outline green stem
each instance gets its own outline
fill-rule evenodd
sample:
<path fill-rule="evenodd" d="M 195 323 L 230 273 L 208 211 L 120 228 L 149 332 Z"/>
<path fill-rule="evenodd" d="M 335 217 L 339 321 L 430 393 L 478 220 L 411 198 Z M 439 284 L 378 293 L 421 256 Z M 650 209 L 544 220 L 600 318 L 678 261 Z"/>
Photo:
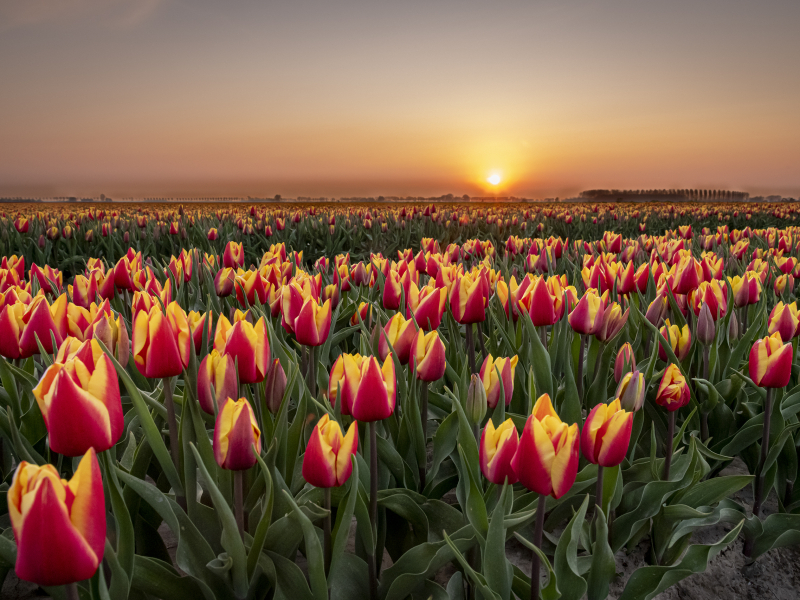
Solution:
<path fill-rule="evenodd" d="M 377 441 L 376 422 L 373 421 L 368 424 L 369 430 L 370 460 L 370 523 L 374 533 L 377 529 L 378 462 L 377 449 Z M 370 596 L 371 600 L 377 600 L 378 596 L 376 553 L 376 548 L 371 548 L 368 559 Z"/>
<path fill-rule="evenodd" d="M 423 440 L 423 446 L 426 450 L 426 455 L 425 462 L 419 466 L 420 492 L 422 493 L 426 485 L 427 453 L 428 411 L 428 382 L 423 380 L 421 388 L 421 413 Z"/>
<path fill-rule="evenodd" d="M 543 533 L 543 529 L 545 513 L 546 496 L 542 494 L 539 497 L 537 506 L 535 530 L 534 535 L 534 544 L 537 548 L 541 549 Z M 540 559 L 538 553 L 534 552 L 532 554 L 531 579 L 531 600 L 539 600 L 540 594 Z"/>
<path fill-rule="evenodd" d="M 323 508 L 328 511 L 324 519 L 323 524 L 324 559 L 325 576 L 329 576 L 332 555 L 331 522 L 331 488 L 323 488 Z"/>
<path fill-rule="evenodd" d="M 668 416 L 668 426 L 667 441 L 665 451 L 665 458 L 663 476 L 663 481 L 669 481 L 670 473 L 673 451 L 673 444 L 675 425 L 675 415 L 676 411 L 669 411 Z"/>
<path fill-rule="evenodd" d="M 234 471 L 234 506 L 235 518 L 240 537 L 244 544 L 244 518 L 243 495 L 243 471 L 239 470 Z"/>
<path fill-rule="evenodd" d="M 79 596 L 77 584 L 78 583 L 75 582 L 64 585 L 64 589 L 66 600 L 79 600 Z"/>

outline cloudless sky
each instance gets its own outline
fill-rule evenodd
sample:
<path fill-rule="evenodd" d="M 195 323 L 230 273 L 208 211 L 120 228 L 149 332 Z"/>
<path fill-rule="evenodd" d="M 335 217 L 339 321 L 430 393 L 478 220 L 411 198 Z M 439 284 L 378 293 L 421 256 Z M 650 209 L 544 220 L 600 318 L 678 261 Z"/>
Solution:
<path fill-rule="evenodd" d="M 729 0 L 385 1 L 292 0 L 284 2 L 232 0 L 0 0 L 0 195 L 210 195 L 297 196 L 497 194 L 533 197 L 566 195 L 591 187 L 713 187 L 800 196 L 800 3 L 796 0 Z M 485 180 L 496 171 L 503 181 L 495 188 Z"/>

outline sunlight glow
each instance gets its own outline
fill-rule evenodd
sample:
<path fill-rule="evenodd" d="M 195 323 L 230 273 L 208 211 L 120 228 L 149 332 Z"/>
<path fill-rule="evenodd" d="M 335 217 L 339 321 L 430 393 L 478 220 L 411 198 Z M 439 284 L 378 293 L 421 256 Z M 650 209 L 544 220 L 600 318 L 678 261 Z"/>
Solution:
<path fill-rule="evenodd" d="M 494 185 L 498 185 L 501 181 L 501 177 L 500 175 L 495 173 L 488 177 L 487 180 L 490 184 Z"/>

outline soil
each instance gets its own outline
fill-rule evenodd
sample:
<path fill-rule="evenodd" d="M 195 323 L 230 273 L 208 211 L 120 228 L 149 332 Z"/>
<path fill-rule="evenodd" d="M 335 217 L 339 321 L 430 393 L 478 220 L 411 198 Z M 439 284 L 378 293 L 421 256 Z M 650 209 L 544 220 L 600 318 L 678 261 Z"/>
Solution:
<path fill-rule="evenodd" d="M 800 597 L 800 547 L 796 546 L 771 550 L 749 566 L 742 555 L 742 541 L 741 537 L 711 560 L 706 572 L 691 575 L 655 597 L 655 600 L 714 600 L 722 598 L 728 600 L 795 600 Z M 617 600 L 634 570 L 649 564 L 644 560 L 650 543 L 646 539 L 629 553 L 624 550 L 616 553 L 617 577 L 611 584 L 609 599 Z M 38 586 L 17 579 L 12 569 L 3 584 L 0 597 L 5 600 L 29 600 L 49 597 Z M 507 558 L 525 573 L 530 573 L 531 552 L 513 539 L 507 544 Z M 716 542 L 732 529 L 730 524 L 704 528 L 694 534 L 693 543 L 707 544 Z M 173 558 L 177 540 L 163 524 L 160 532 Z M 723 471 L 723 475 L 747 474 L 746 466 L 738 459 Z M 734 495 L 734 500 L 746 506 L 751 506 L 752 498 L 749 486 Z M 448 566 L 437 575 L 436 581 L 444 586 L 456 568 Z M 777 501 L 772 495 L 764 505 L 763 516 L 777 512 Z M 389 555 L 384 554 L 383 569 L 391 565 Z M 298 554 L 298 564 L 305 569 L 305 559 Z M 352 539 L 347 551 L 353 552 L 354 544 Z M 351 538 L 355 537 L 355 527 L 351 532 Z"/>

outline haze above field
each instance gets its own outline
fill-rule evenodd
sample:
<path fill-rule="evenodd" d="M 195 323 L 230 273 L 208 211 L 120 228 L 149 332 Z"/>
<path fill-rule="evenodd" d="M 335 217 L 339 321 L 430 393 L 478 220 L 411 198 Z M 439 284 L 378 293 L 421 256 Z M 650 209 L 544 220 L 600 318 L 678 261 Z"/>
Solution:
<path fill-rule="evenodd" d="M 800 195 L 800 37 L 800 4 L 795 0 L 734 1 L 362 2 L 304 0 L 282 3 L 185 0 L 0 0 L 0 195 L 161 195 L 346 196 L 468 194 L 472 195 L 567 196 L 588 188 L 702 188 L 747 190 L 752 194 Z M 496 173 L 502 179 L 496 187 L 486 180 Z"/>

